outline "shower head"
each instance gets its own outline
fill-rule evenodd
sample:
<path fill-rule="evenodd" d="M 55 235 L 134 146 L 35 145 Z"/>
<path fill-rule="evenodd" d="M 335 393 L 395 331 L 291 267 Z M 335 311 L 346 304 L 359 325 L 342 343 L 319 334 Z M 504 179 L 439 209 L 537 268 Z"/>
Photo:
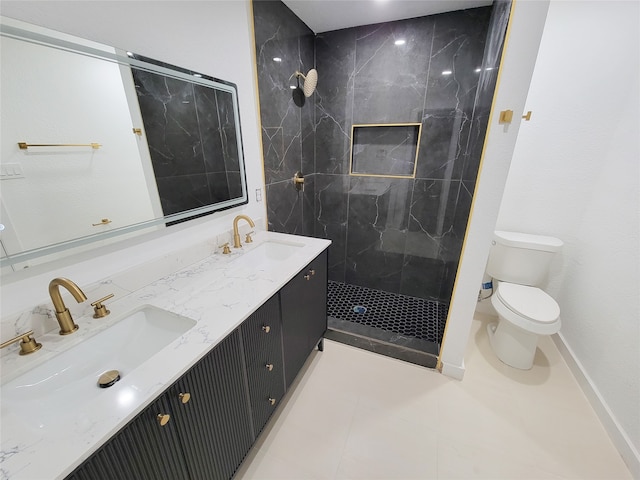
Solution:
<path fill-rule="evenodd" d="M 305 97 L 310 97 L 314 92 L 316 88 L 318 80 L 318 75 L 316 69 L 312 69 L 308 71 L 306 77 L 302 72 L 296 71 L 290 78 L 294 76 L 298 78 L 302 77 L 304 81 L 303 90 Z"/>

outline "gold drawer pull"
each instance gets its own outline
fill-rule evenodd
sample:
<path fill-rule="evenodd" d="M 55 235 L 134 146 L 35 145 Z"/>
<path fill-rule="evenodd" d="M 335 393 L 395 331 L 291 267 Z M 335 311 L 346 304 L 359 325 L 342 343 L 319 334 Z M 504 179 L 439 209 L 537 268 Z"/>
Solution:
<path fill-rule="evenodd" d="M 269 333 L 271 329 L 272 328 L 268 325 L 264 325 L 263 324 L 262 329 L 265 333 Z"/>
<path fill-rule="evenodd" d="M 168 423 L 170 419 L 170 415 L 168 414 L 158 414 L 156 418 L 160 426 L 164 426 Z"/>
<path fill-rule="evenodd" d="M 275 405 L 276 401 L 276 399 L 275 398 L 271 398 L 270 396 L 269 401 L 270 405 L 273 405 L 271 406 Z"/>
<path fill-rule="evenodd" d="M 266 368 L 270 373 L 273 370 L 274 366 L 273 364 L 266 364 Z"/>
<path fill-rule="evenodd" d="M 310 275 L 313 276 L 314 276 L 316 272 L 315 271 L 314 269 L 310 269 L 309 272 Z"/>
<path fill-rule="evenodd" d="M 188 393 L 180 393 L 179 395 L 179 399 L 180 399 L 182 404 L 185 404 L 189 402 L 190 400 L 190 393 L 186 392 Z"/>
<path fill-rule="evenodd" d="M 312 275 L 306 274 L 308 275 L 304 275 L 304 279 L 308 281 L 310 280 L 311 276 Z"/>

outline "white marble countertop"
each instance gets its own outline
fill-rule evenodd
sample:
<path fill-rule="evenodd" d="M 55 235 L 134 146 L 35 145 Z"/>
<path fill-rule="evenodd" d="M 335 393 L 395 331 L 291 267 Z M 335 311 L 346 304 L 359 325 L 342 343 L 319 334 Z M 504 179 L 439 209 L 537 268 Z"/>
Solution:
<path fill-rule="evenodd" d="M 151 305 L 194 320 L 196 325 L 111 387 L 103 390 L 88 404 L 70 403 L 57 421 L 38 425 L 38 412 L 34 411 L 33 418 L 24 418 L 3 405 L 0 430 L 0 478 L 16 480 L 64 478 L 142 410 L 291 279 L 331 243 L 326 240 L 259 231 L 253 242 L 227 256 L 219 253 L 156 280 L 137 290 L 105 302 L 112 314 L 102 319 L 94 319 L 89 315 L 73 319 L 81 328 L 72 335 L 61 336 L 54 332 L 37 338 L 43 345 L 41 350 L 29 356 L 5 355 L 0 364 L 4 384 L 116 323 L 130 312 L 144 305 Z M 268 241 L 295 243 L 290 257 L 276 268 L 235 261 Z M 33 410 L 48 408 L 46 398 L 33 402 Z"/>

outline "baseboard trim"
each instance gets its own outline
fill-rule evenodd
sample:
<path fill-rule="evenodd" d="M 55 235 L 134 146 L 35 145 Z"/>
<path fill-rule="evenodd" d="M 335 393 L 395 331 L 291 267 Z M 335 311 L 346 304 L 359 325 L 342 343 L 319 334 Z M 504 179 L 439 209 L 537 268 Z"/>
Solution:
<path fill-rule="evenodd" d="M 439 370 L 442 374 L 457 380 L 462 380 L 464 376 L 465 371 L 464 360 L 461 365 L 454 365 L 443 362 L 441 362 Z"/>
<path fill-rule="evenodd" d="M 628 436 L 613 414 L 608 405 L 576 356 L 565 340 L 561 333 L 552 336 L 553 340 L 564 359 L 586 396 L 609 435 L 616 448 L 625 462 L 634 478 L 640 478 L 640 454 L 633 444 Z"/>

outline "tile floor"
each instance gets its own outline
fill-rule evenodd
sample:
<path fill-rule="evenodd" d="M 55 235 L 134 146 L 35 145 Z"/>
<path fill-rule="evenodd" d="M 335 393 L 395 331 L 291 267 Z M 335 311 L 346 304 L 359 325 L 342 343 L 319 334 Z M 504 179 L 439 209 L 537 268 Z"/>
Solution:
<path fill-rule="evenodd" d="M 519 371 L 502 364 L 490 351 L 485 326 L 492 318 L 478 314 L 474 321 L 465 362 L 467 371 L 462 382 L 448 378 L 435 371 L 326 340 L 324 353 L 314 352 L 292 389 L 236 476 L 237 480 L 264 479 L 465 479 L 476 478 L 499 479 L 629 479 L 631 475 L 550 338 L 542 338 L 532 371 Z"/>

